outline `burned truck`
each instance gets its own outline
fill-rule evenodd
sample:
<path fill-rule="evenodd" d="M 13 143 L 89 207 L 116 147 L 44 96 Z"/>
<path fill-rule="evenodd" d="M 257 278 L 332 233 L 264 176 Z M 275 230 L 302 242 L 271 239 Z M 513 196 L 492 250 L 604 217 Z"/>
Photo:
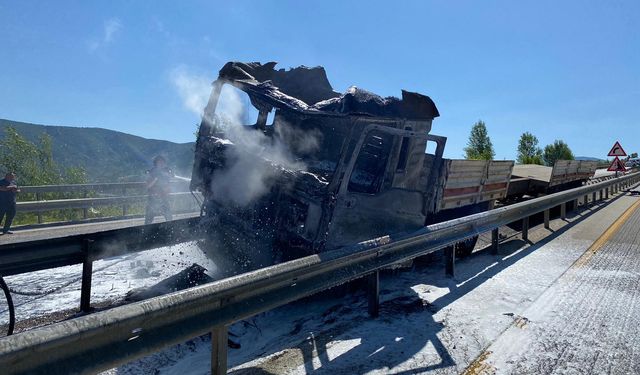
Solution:
<path fill-rule="evenodd" d="M 505 197 L 513 165 L 513 161 L 450 160 L 442 157 L 447 138 L 430 134 L 433 119 L 440 115 L 434 103 L 428 96 L 403 90 L 401 98 L 389 97 L 385 98 L 352 86 L 343 95 L 334 91 L 322 67 L 275 70 L 275 64 L 229 62 L 221 69 L 215 82 L 198 131 L 191 188 L 204 194 L 203 223 L 208 234 L 203 249 L 223 267 L 235 267 L 235 271 L 254 269 L 280 261 L 350 245 L 379 236 L 416 230 L 424 225 L 490 209 L 494 201 Z M 247 113 L 255 112 L 256 122 L 247 123 Z M 461 245 L 468 248 L 476 244 L 473 240 Z M 238 93 L 247 98 L 243 103 Z"/>

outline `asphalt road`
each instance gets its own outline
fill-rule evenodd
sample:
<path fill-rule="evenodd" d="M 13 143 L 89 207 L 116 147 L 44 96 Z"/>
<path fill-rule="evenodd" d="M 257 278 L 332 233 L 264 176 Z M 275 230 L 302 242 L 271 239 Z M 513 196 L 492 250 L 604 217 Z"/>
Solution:
<path fill-rule="evenodd" d="M 640 232 L 640 197 L 636 200 L 581 257 L 522 314 L 524 318 L 507 329 L 482 355 L 478 368 L 490 373 L 546 374 L 563 373 L 598 374 L 640 374 Z"/>

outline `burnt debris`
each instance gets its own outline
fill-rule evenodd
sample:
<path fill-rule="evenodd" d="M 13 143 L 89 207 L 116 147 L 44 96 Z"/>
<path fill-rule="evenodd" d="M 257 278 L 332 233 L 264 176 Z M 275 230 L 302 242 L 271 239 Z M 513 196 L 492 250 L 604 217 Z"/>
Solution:
<path fill-rule="evenodd" d="M 251 63 L 229 62 L 220 70 L 219 79 L 241 83 L 252 88 L 248 93 L 253 102 L 258 97 L 262 98 L 267 97 L 273 100 L 282 102 L 299 111 L 316 111 L 347 115 L 365 115 L 387 117 L 397 117 L 409 119 L 432 119 L 440 115 L 434 103 L 428 96 L 403 90 L 401 99 L 394 97 L 384 98 L 368 91 L 355 87 L 350 87 L 345 93 L 341 95 L 334 91 L 327 78 L 326 73 L 323 67 L 315 67 L 311 68 L 302 66 L 288 70 L 274 70 L 276 62 L 270 62 L 263 65 L 256 62 Z"/>

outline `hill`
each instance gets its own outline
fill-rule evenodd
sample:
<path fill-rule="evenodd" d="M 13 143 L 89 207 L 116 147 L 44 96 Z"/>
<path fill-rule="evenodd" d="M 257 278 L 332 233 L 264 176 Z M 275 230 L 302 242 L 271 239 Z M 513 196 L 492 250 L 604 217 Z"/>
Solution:
<path fill-rule="evenodd" d="M 574 158 L 576 159 L 575 160 L 595 161 L 603 161 L 603 159 L 594 157 L 578 156 Z M 605 159 L 604 161 L 606 161 Z"/>
<path fill-rule="evenodd" d="M 87 171 L 89 182 L 96 182 L 139 181 L 144 179 L 144 173 L 150 166 L 150 159 L 154 156 L 160 154 L 165 155 L 169 161 L 169 165 L 177 175 L 190 176 L 193 163 L 194 143 L 174 143 L 169 141 L 149 139 L 111 130 L 98 128 L 41 125 L 0 119 L 0 138 L 5 137 L 5 129 L 9 126 L 14 127 L 20 135 L 32 142 L 36 142 L 43 132 L 52 137 L 53 149 L 53 158 L 61 167 L 82 167 Z"/>

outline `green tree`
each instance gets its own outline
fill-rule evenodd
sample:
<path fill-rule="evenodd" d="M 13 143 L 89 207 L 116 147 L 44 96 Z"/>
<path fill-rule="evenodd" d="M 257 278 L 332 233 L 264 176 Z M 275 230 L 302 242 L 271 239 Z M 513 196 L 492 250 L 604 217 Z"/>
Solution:
<path fill-rule="evenodd" d="M 635 152 L 630 154 L 630 158 L 638 158 L 638 153 Z"/>
<path fill-rule="evenodd" d="M 7 127 L 5 130 L 5 137 L 0 140 L 0 170 L 17 172 L 21 185 L 44 185 L 66 183 L 87 183 L 86 172 L 83 168 L 77 167 L 73 167 L 61 169 L 53 159 L 51 137 L 44 133 L 39 138 L 37 144 L 31 142 L 18 133 L 14 127 Z"/>
<path fill-rule="evenodd" d="M 574 156 L 568 145 L 564 141 L 560 140 L 555 140 L 553 144 L 550 144 L 544 147 L 543 157 L 545 165 L 549 166 L 553 166 L 557 160 L 574 160 Z"/>
<path fill-rule="evenodd" d="M 466 159 L 479 160 L 490 160 L 494 158 L 495 154 L 492 144 L 488 135 L 485 123 L 481 120 L 480 120 L 474 124 L 471 131 L 467 145 L 464 149 Z"/>
<path fill-rule="evenodd" d="M 519 142 L 518 149 L 517 162 L 521 164 L 536 164 L 543 165 L 542 155 L 542 151 L 540 147 L 538 147 L 539 142 L 537 138 L 532 133 L 526 132 L 521 135 Z"/>

